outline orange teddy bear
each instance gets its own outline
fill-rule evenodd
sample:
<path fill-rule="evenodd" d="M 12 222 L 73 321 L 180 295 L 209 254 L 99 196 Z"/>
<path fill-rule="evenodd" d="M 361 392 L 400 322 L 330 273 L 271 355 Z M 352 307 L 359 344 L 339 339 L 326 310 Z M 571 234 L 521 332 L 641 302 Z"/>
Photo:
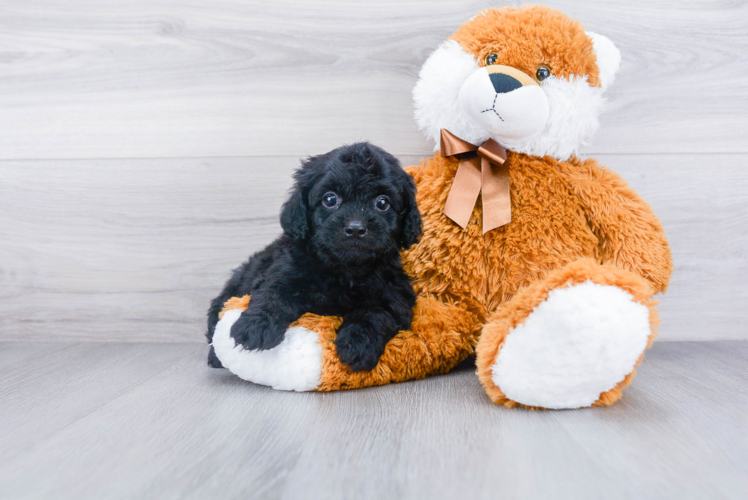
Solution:
<path fill-rule="evenodd" d="M 307 314 L 290 327 L 282 344 L 268 351 L 241 351 L 229 336 L 230 327 L 248 303 L 249 297 L 228 300 L 212 342 L 223 365 L 244 379 L 281 389 L 325 391 L 385 384 L 445 373 L 471 354 L 477 354 L 478 375 L 489 397 L 497 404 L 557 409 L 607 405 L 618 400 L 655 335 L 657 316 L 651 296 L 666 289 L 673 267 L 663 228 L 649 206 L 614 173 L 576 155 L 596 130 L 604 92 L 616 74 L 621 57 L 610 39 L 584 30 L 581 24 L 550 8 L 534 6 L 485 10 L 459 28 L 424 64 L 413 93 L 417 123 L 441 150 L 420 165 L 407 168 L 416 182 L 424 229 L 420 242 L 402 255 L 418 296 L 412 327 L 392 338 L 375 370 L 353 373 L 337 359 L 333 340 L 341 319 Z"/>

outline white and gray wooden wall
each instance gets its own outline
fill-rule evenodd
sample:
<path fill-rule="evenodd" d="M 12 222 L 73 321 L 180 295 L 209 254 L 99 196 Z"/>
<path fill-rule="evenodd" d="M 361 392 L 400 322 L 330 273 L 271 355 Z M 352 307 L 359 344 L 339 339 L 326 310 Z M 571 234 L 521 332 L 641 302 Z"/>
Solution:
<path fill-rule="evenodd" d="M 482 8 L 503 4 L 483 1 L 344 1 L 82 0 L 5 2 L 0 2 L 0 339 L 50 339 L 201 342 L 207 301 L 218 292 L 230 269 L 279 233 L 278 212 L 300 157 L 326 151 L 348 141 L 370 140 L 410 163 L 430 154 L 431 147 L 414 125 L 410 93 L 420 67 L 430 52 L 456 28 Z M 619 173 L 651 203 L 666 227 L 676 261 L 671 290 L 661 301 L 661 339 L 748 339 L 748 8 L 746 1 L 628 1 L 569 0 L 546 2 L 612 39 L 624 55 L 621 73 L 608 94 L 609 105 L 589 154 Z"/>

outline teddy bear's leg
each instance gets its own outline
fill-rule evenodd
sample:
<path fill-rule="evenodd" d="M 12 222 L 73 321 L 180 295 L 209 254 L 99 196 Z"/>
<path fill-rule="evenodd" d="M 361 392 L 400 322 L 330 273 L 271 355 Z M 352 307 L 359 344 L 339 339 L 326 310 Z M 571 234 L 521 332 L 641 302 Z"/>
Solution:
<path fill-rule="evenodd" d="M 497 404 L 555 409 L 611 405 L 622 396 L 622 391 L 631 381 L 646 349 L 654 338 L 657 315 L 651 300 L 652 290 L 647 281 L 631 272 L 585 259 L 567 265 L 521 291 L 494 313 L 484 327 L 476 351 L 479 377 L 490 398 Z"/>
<path fill-rule="evenodd" d="M 236 345 L 230 335 L 230 328 L 249 303 L 249 297 L 230 299 L 215 330 L 212 344 L 221 363 L 240 378 L 281 390 L 307 391 L 311 390 L 326 391 L 357 388 L 423 378 L 429 375 L 447 372 L 473 352 L 480 326 L 475 315 L 459 307 L 441 302 L 432 297 L 419 297 L 416 304 L 411 330 L 401 332 L 389 341 L 377 366 L 369 372 L 353 372 L 338 359 L 334 342 L 337 330 L 343 321 L 339 318 L 306 314 L 289 328 L 282 343 L 275 348 L 264 351 L 247 351 Z"/>

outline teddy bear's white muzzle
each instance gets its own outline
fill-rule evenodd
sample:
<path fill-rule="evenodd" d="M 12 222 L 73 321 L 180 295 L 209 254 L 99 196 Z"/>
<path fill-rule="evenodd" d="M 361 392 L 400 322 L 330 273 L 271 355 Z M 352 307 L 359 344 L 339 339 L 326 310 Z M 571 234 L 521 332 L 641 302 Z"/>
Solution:
<path fill-rule="evenodd" d="M 459 105 L 464 114 L 485 130 L 491 137 L 499 142 L 513 142 L 529 138 L 543 130 L 549 118 L 549 104 L 545 93 L 539 85 L 524 85 L 510 76 L 495 72 L 489 73 L 488 67 L 482 67 L 467 78 L 460 89 L 458 100 Z"/>

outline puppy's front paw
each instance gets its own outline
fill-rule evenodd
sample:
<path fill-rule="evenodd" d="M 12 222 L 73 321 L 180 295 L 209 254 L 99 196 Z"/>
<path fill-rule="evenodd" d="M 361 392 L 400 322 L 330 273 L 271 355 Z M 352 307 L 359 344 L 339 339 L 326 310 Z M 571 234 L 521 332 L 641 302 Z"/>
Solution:
<path fill-rule="evenodd" d="M 241 345 L 248 350 L 268 350 L 278 346 L 282 342 L 287 326 L 280 325 L 269 316 L 265 314 L 253 314 L 244 312 L 239 318 L 231 327 L 231 336 L 235 341 L 237 345 Z"/>
<path fill-rule="evenodd" d="M 369 371 L 375 368 L 381 356 L 384 352 L 385 345 L 380 335 L 371 331 L 364 326 L 356 323 L 344 323 L 338 332 L 335 342 L 339 359 L 345 364 L 350 367 L 352 371 Z"/>

